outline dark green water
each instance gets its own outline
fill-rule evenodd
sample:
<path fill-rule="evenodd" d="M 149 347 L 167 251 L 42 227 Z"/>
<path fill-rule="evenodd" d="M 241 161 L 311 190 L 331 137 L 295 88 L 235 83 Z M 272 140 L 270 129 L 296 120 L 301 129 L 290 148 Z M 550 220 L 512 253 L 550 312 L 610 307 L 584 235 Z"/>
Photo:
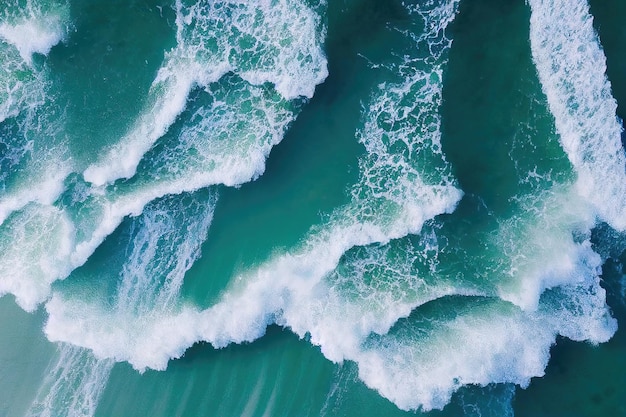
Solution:
<path fill-rule="evenodd" d="M 624 286 L 626 258 L 626 177 L 621 126 L 626 101 L 624 6 L 618 1 L 437 0 L 432 2 L 359 0 L 238 2 L 178 1 L 40 1 L 0 5 L 0 84 L 0 190 L 0 416 L 442 416 L 625 416 L 626 356 Z"/>

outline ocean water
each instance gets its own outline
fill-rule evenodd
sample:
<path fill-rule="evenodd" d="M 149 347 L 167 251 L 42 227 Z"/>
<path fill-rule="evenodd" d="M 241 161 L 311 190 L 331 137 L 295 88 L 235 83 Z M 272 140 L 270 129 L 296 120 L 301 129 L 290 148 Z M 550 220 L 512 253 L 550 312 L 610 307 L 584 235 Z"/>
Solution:
<path fill-rule="evenodd" d="M 5 0 L 0 6 L 0 278 L 0 417 L 211 416 L 626 416 L 626 163 L 623 121 L 626 114 L 626 4 L 618 0 L 226 0 Z"/>

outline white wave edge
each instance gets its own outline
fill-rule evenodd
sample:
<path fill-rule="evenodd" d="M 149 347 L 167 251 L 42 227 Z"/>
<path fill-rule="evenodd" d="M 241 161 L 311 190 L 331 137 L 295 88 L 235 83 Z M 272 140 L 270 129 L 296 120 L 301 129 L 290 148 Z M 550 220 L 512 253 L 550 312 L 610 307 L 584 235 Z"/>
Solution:
<path fill-rule="evenodd" d="M 15 23 L 0 22 L 0 38 L 12 45 L 19 51 L 21 57 L 27 64 L 32 66 L 33 55 L 37 53 L 43 55 L 47 55 L 53 47 L 65 39 L 68 29 L 65 16 L 66 10 L 61 14 L 54 14 L 39 16 L 35 13 L 31 16 Z"/>
<path fill-rule="evenodd" d="M 606 75 L 606 60 L 597 35 L 593 27 L 593 20 L 586 0 L 528 0 L 531 8 L 530 33 L 531 51 L 543 90 L 546 95 L 562 145 L 577 173 L 579 192 L 593 204 L 599 217 L 618 230 L 626 230 L 626 159 L 621 141 L 622 126 L 616 115 L 617 103 L 611 93 L 611 87 Z"/>

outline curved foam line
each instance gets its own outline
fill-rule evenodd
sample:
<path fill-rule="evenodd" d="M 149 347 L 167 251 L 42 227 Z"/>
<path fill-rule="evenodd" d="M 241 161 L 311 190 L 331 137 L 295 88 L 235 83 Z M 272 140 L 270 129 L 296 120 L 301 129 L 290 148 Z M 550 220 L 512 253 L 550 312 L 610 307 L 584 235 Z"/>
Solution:
<path fill-rule="evenodd" d="M 319 22 L 320 18 L 313 10 L 298 0 L 281 0 L 278 5 L 262 5 L 251 7 L 245 2 L 231 10 L 233 16 L 223 10 L 238 3 L 230 1 L 218 8 L 202 3 L 186 8 L 177 0 L 177 46 L 167 54 L 166 61 L 159 71 L 151 89 L 152 105 L 139 119 L 131 131 L 100 160 L 83 171 L 85 180 L 98 186 L 135 175 L 137 167 L 146 152 L 167 130 L 185 108 L 188 95 L 192 88 L 197 85 L 206 87 L 217 81 L 229 72 L 234 72 L 254 86 L 270 82 L 288 101 L 301 96 L 312 97 L 316 85 L 327 77 L 326 60 L 321 48 L 321 43 L 325 33 Z M 238 42 L 250 42 L 250 38 L 255 40 L 255 46 L 268 44 L 251 58 L 261 63 L 247 69 L 241 56 L 249 52 L 239 49 Z M 294 41 L 276 45 L 277 40 L 285 37 L 285 31 Z M 238 40 L 229 39 L 234 33 L 232 28 L 239 30 Z M 223 26 L 224 33 L 214 39 L 215 33 Z M 205 46 L 204 42 L 218 44 L 216 52 L 212 46 Z M 264 20 L 262 25 L 256 21 L 259 16 Z M 263 59 L 270 60 L 269 64 L 264 63 Z"/>

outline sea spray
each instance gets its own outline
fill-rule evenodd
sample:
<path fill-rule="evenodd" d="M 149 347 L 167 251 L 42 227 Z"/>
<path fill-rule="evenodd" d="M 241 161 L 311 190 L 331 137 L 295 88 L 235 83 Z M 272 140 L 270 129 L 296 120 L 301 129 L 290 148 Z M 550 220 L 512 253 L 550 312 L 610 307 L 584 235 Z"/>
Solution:
<path fill-rule="evenodd" d="M 179 120 L 161 140 L 158 145 L 148 151 L 138 166 L 139 170 L 132 180 L 120 185 L 123 194 L 135 192 L 140 189 L 158 186 L 163 188 L 184 189 L 200 188 L 209 184 L 223 184 L 229 186 L 237 186 L 257 178 L 264 172 L 266 160 L 273 146 L 279 143 L 300 109 L 301 103 L 283 99 L 271 86 L 255 86 L 234 75 L 226 75 L 220 80 L 192 93 L 186 110 L 180 115 Z"/>
<path fill-rule="evenodd" d="M 0 91 L 0 122 L 15 116 L 25 109 L 34 108 L 41 104 L 44 99 L 44 93 L 41 87 L 41 74 L 28 65 L 28 62 L 20 55 L 19 50 L 9 43 L 4 42 L 0 42 L 0 59 L 2 59 L 3 65 L 0 71 L 0 81 L 3 87 Z"/>
<path fill-rule="evenodd" d="M 66 275 L 69 273 L 61 260 L 68 257 L 71 252 L 74 236 L 74 228 L 63 212 L 54 207 L 32 203 L 19 212 L 11 216 L 0 229 L 0 296 L 9 293 L 14 295 L 18 304 L 27 311 L 33 311 L 39 303 L 48 297 L 51 284 L 55 277 Z"/>
<path fill-rule="evenodd" d="M 34 65 L 33 58 L 35 54 L 47 55 L 52 47 L 62 41 L 69 30 L 68 25 L 69 6 L 64 2 L 51 2 L 45 6 L 28 0 L 26 7 L 21 7 L 16 0 L 7 1 L 0 9 L 0 58 L 3 64 L 0 73 L 0 122 L 21 112 L 28 108 L 32 109 L 41 104 L 44 97 L 43 87 L 44 81 L 44 74 L 39 65 Z"/>
<path fill-rule="evenodd" d="M 63 180 L 69 172 L 67 161 L 67 149 L 62 140 L 63 121 L 58 118 L 62 111 L 55 103 L 48 90 L 48 68 L 45 62 L 41 65 L 33 64 L 33 54 L 47 54 L 53 46 L 62 40 L 67 30 L 68 4 L 49 4 L 47 8 L 28 1 L 27 7 L 21 9 L 18 4 L 8 3 L 0 12 L 3 19 L 0 25 L 0 54 L 6 64 L 0 77 L 7 96 L 0 95 L 0 210 L 0 245 L 3 249 L 0 264 L 0 294 L 13 293 L 22 308 L 31 311 L 47 297 L 50 283 L 58 276 L 68 273 L 58 261 L 67 255 L 74 238 L 73 227 L 64 213 L 52 205 L 63 190 Z M 46 242 L 57 242 L 51 248 Z"/>
<path fill-rule="evenodd" d="M 272 147 L 281 140 L 288 125 L 294 118 L 296 108 L 263 87 L 256 88 L 240 80 L 224 79 L 225 85 L 218 84 L 207 94 L 210 99 L 205 106 L 191 107 L 191 112 L 184 114 L 182 125 L 169 140 L 149 154 L 142 171 L 135 179 L 110 187 L 94 187 L 75 175 L 70 175 L 64 183 L 65 188 L 58 202 L 73 227 L 72 234 L 62 238 L 73 243 L 69 253 L 56 258 L 57 262 L 66 263 L 62 269 L 51 271 L 45 279 L 48 283 L 67 277 L 71 271 L 83 265 L 100 244 L 117 228 L 126 216 L 138 216 L 149 202 L 167 195 L 178 194 L 217 184 L 239 185 L 257 177 L 263 172 L 266 159 Z M 241 114 L 240 108 L 255 106 L 257 111 L 247 117 Z M 42 302 L 49 293 L 41 292 L 35 303 Z"/>
<path fill-rule="evenodd" d="M 44 2 L 29 0 L 22 2 L 18 0 L 7 0 L 0 9 L 0 37 L 17 48 L 25 62 L 32 66 L 33 54 L 47 55 L 51 48 L 62 40 L 70 29 L 69 21 L 69 3 L 65 0 L 55 0 Z"/>

